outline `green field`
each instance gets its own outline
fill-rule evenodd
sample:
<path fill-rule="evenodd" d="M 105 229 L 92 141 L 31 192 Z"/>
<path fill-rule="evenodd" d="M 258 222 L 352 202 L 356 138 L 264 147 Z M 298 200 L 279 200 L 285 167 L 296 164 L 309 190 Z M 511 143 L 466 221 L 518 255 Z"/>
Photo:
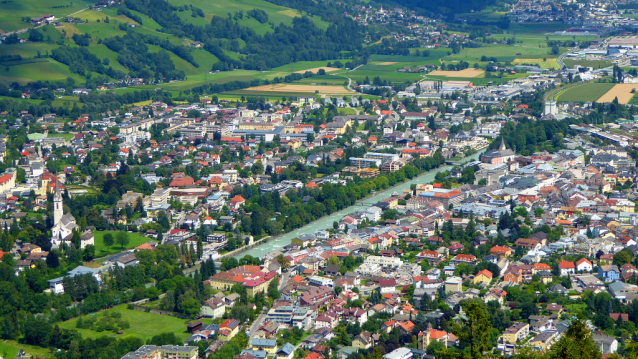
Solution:
<path fill-rule="evenodd" d="M 54 358 L 54 357 L 49 350 L 39 347 L 23 344 L 18 343 L 12 340 L 4 340 L 0 342 L 0 356 L 7 359 L 11 359 L 15 358 L 21 348 L 28 354 L 30 354 L 34 357 Z"/>
<path fill-rule="evenodd" d="M 83 82 L 84 78 L 71 72 L 67 66 L 50 58 L 42 58 L 40 59 L 35 59 L 15 61 L 4 62 L 0 64 L 0 82 L 7 84 L 14 82 L 25 83 L 39 81 L 60 81 L 70 77 L 76 80 L 76 82 Z"/>
<path fill-rule="evenodd" d="M 125 305 L 120 305 L 113 308 L 91 315 L 101 317 L 104 312 L 117 312 L 121 313 L 121 317 L 129 322 L 130 328 L 123 330 L 123 334 L 119 335 L 112 332 L 98 332 L 87 329 L 76 329 L 77 318 L 64 322 L 59 324 L 60 328 L 77 330 L 84 338 L 97 338 L 103 336 L 130 337 L 138 337 L 146 342 L 154 336 L 163 333 L 170 332 L 174 332 L 178 338 L 185 339 L 190 336 L 186 331 L 186 320 L 170 316 L 149 313 L 127 309 Z"/>
<path fill-rule="evenodd" d="M 558 93 L 555 98 L 559 101 L 564 102 L 570 101 L 577 102 L 588 102 L 595 101 L 612 88 L 615 85 L 611 83 L 587 83 L 575 86 L 566 89 Z"/>
<path fill-rule="evenodd" d="M 578 60 L 564 59 L 563 61 L 566 67 L 571 68 L 576 65 L 582 66 L 585 67 L 591 67 L 594 69 L 598 69 L 608 67 L 613 65 L 610 61 L 604 60 Z"/>
<path fill-rule="evenodd" d="M 123 248 L 117 243 L 116 234 L 119 232 L 113 231 L 95 231 L 94 233 L 96 250 L 98 251 L 98 256 L 104 256 L 110 254 L 114 254 L 120 252 Z M 152 240 L 152 239 L 141 235 L 136 233 L 127 233 L 129 238 L 129 244 L 125 246 L 125 249 L 131 249 L 136 247 L 142 244 Z M 114 245 L 108 249 L 108 253 L 106 247 L 103 242 L 104 234 L 111 233 L 114 237 Z"/>
<path fill-rule="evenodd" d="M 571 26 L 562 22 L 547 22 L 545 23 L 511 23 L 507 31 L 517 34 L 544 34 L 568 29 Z"/>
<path fill-rule="evenodd" d="M 78 0 L 74 1 L 64 0 L 51 0 L 44 2 L 37 0 L 8 0 L 2 2 L 0 14 L 0 33 L 3 33 L 20 29 L 31 27 L 31 24 L 22 21 L 22 17 L 26 17 L 33 18 L 38 17 L 44 14 L 50 14 L 56 16 L 56 18 L 61 18 L 81 10 L 97 1 L 92 1 Z"/>

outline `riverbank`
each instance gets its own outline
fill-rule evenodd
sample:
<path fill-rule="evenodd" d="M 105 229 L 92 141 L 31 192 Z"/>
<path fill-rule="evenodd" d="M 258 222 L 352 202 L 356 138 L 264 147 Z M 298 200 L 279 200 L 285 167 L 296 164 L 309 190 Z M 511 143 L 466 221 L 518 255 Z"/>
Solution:
<path fill-rule="evenodd" d="M 409 189 L 412 184 L 428 183 L 433 181 L 436 173 L 452 169 L 454 165 L 444 165 L 423 173 L 412 179 L 388 188 L 357 201 L 353 205 L 331 214 L 319 218 L 297 229 L 278 236 L 271 237 L 266 241 L 261 240 L 262 244 L 248 248 L 242 248 L 224 255 L 221 257 L 233 257 L 239 259 L 245 255 L 249 255 L 260 258 L 272 251 L 281 249 L 286 245 L 290 243 L 292 239 L 304 234 L 312 234 L 319 230 L 323 229 L 332 228 L 332 223 L 351 213 L 362 210 L 392 195 L 393 191 L 401 192 L 405 189 Z M 454 164 L 457 165 L 470 161 L 477 160 L 480 156 L 488 148 L 485 148 L 472 155 L 463 158 Z"/>

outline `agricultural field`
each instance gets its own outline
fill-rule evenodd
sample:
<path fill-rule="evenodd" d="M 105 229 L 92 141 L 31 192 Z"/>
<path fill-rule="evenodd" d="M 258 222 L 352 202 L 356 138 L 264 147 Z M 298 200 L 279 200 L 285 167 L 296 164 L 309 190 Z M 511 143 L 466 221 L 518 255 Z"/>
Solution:
<path fill-rule="evenodd" d="M 127 309 L 126 305 L 120 305 L 113 308 L 83 317 L 83 320 L 93 317 L 99 318 L 103 317 L 105 313 L 111 313 L 115 312 L 121 314 L 121 319 L 126 321 L 130 324 L 130 328 L 121 330 L 123 333 L 119 335 L 109 331 L 98 332 L 90 329 L 80 329 L 76 328 L 78 318 L 74 318 L 59 325 L 61 329 L 75 329 L 81 334 L 83 338 L 97 338 L 103 336 L 132 337 L 139 337 L 145 342 L 154 336 L 162 333 L 171 332 L 175 333 L 177 337 L 183 340 L 190 336 L 186 331 L 186 320 L 175 317 L 138 311 Z"/>
<path fill-rule="evenodd" d="M 627 104 L 633 98 L 635 93 L 638 88 L 638 84 L 615 84 L 612 88 L 607 91 L 604 95 L 598 98 L 596 102 L 601 103 L 612 102 L 617 97 L 619 104 Z"/>
<path fill-rule="evenodd" d="M 94 234 L 95 239 L 96 255 L 101 257 L 106 255 L 111 254 L 119 253 L 122 249 L 121 245 L 117 241 L 117 233 L 120 232 L 112 231 L 95 231 Z M 131 249 L 136 247 L 142 244 L 147 242 L 152 241 L 152 239 L 136 233 L 128 233 L 129 243 L 125 247 L 125 249 Z M 111 233 L 114 238 L 114 245 L 108 248 L 104 244 L 104 235 L 107 233 Z"/>
<path fill-rule="evenodd" d="M 342 86 L 333 86 L 311 85 L 285 84 L 276 84 L 272 85 L 267 85 L 251 87 L 241 91 L 273 92 L 296 93 L 306 94 L 311 93 L 316 93 L 328 95 L 336 95 L 353 94 L 354 92 L 348 90 Z"/>
<path fill-rule="evenodd" d="M 468 68 L 460 71 L 446 71 L 438 70 L 430 72 L 429 75 L 434 76 L 452 77 L 459 78 L 472 78 L 477 77 L 484 76 L 485 72 L 486 71 L 472 68 Z"/>
<path fill-rule="evenodd" d="M 513 62 L 514 64 L 529 65 L 534 65 L 538 66 L 543 69 L 558 69 L 561 67 L 558 63 L 556 58 L 546 58 L 540 59 L 536 58 L 532 59 L 524 58 L 516 58 Z"/>
<path fill-rule="evenodd" d="M 327 64 L 332 62 L 339 61 L 343 63 L 350 61 L 350 59 L 334 59 L 336 60 L 318 61 L 300 61 L 292 63 L 282 66 L 271 69 L 274 71 L 292 73 L 296 72 L 299 73 L 304 73 L 305 71 L 309 71 L 316 68 L 323 67 L 325 70 Z M 340 70 L 339 68 L 335 68 L 336 70 Z M 325 71 L 328 72 L 328 70 Z"/>
<path fill-rule="evenodd" d="M 615 85 L 610 83 L 587 83 L 570 87 L 559 92 L 555 97 L 557 101 L 566 102 L 572 101 L 575 102 L 591 102 L 597 100 L 611 89 Z"/>
<path fill-rule="evenodd" d="M 9 84 L 13 82 L 25 83 L 39 81 L 55 81 L 64 80 L 69 77 L 73 78 L 77 82 L 84 82 L 82 77 L 69 71 L 68 67 L 50 58 L 43 58 L 39 59 L 30 59 L 15 61 L 9 61 L 0 63 L 0 83 Z"/>

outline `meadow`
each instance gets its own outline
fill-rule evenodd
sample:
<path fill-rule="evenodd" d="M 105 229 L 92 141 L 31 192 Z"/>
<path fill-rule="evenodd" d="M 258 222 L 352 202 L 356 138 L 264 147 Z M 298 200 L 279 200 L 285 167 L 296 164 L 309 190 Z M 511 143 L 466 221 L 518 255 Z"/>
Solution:
<path fill-rule="evenodd" d="M 117 241 L 117 231 L 95 231 L 94 234 L 95 239 L 96 255 L 101 257 L 106 255 L 118 253 L 123 250 L 121 246 Z M 128 234 L 129 242 L 123 249 L 131 249 L 136 247 L 142 244 L 147 242 L 152 241 L 152 239 L 136 233 L 132 233 L 126 232 Z M 107 233 L 111 233 L 114 238 L 114 242 L 113 246 L 107 248 L 104 244 L 104 235 Z"/>
<path fill-rule="evenodd" d="M 35 18 L 45 14 L 50 14 L 56 16 L 56 18 L 61 18 L 81 10 L 94 3 L 94 1 L 78 0 L 71 1 L 69 0 L 49 0 L 45 2 L 38 0 L 8 0 L 2 2 L 0 14 L 0 33 L 4 33 L 30 27 L 32 24 L 22 21 L 23 17 Z"/>
<path fill-rule="evenodd" d="M 124 329 L 122 334 L 116 334 L 112 332 L 98 332 L 88 329 L 84 329 L 76 328 L 78 317 L 59 324 L 60 328 L 65 329 L 72 329 L 76 330 L 81 334 L 83 338 L 96 338 L 104 336 L 131 337 L 139 337 L 145 342 L 154 336 L 163 333 L 171 332 L 175 333 L 177 337 L 183 340 L 190 336 L 186 331 L 186 320 L 175 317 L 138 311 L 127 309 L 126 305 L 120 305 L 88 316 L 95 316 L 99 318 L 103 316 L 105 312 L 116 312 L 121 314 L 121 318 L 129 322 L 130 328 Z M 87 318 L 87 315 L 82 318 Z"/>

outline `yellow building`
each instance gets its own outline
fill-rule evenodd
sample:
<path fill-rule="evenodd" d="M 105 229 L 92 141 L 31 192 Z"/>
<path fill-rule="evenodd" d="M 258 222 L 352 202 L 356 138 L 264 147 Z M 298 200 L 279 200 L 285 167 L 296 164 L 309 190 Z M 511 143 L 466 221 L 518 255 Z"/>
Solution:
<path fill-rule="evenodd" d="M 493 275 L 489 270 L 485 269 L 477 273 L 477 274 L 474 278 L 474 284 L 484 283 L 488 285 L 491 281 L 493 277 Z"/>
<path fill-rule="evenodd" d="M 515 323 L 505 330 L 503 334 L 503 339 L 504 343 L 515 344 L 519 341 L 524 339 L 528 336 L 529 332 L 529 324 L 525 323 Z"/>
<path fill-rule="evenodd" d="M 267 339 L 255 338 L 251 341 L 250 345 L 250 349 L 257 351 L 264 351 L 268 353 L 269 354 L 275 354 L 277 349 L 277 340 L 275 339 Z"/>
<path fill-rule="evenodd" d="M 224 341 L 228 341 L 234 337 L 238 333 L 240 325 L 239 321 L 234 319 L 228 319 L 222 323 L 218 331 L 219 335 L 219 339 Z"/>

